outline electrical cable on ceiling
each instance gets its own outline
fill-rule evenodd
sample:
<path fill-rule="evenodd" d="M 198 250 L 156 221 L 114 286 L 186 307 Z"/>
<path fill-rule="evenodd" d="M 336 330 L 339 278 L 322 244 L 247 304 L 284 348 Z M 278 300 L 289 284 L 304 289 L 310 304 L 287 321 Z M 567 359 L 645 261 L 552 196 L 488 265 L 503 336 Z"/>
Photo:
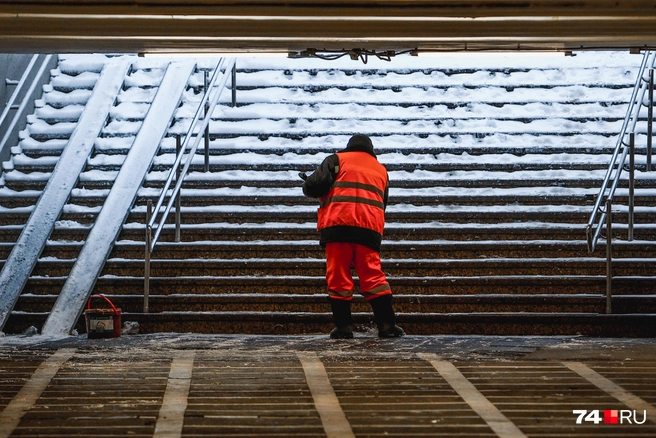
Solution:
<path fill-rule="evenodd" d="M 354 61 L 360 60 L 365 64 L 367 64 L 370 56 L 374 56 L 379 59 L 385 61 L 390 62 L 392 57 L 408 53 L 416 53 L 416 49 L 405 50 L 399 52 L 393 51 L 379 51 L 364 49 L 355 49 L 339 51 L 317 50 L 318 49 L 309 48 L 309 49 L 299 52 L 293 57 L 302 58 L 306 58 L 313 57 L 329 61 L 336 60 L 348 55 Z"/>

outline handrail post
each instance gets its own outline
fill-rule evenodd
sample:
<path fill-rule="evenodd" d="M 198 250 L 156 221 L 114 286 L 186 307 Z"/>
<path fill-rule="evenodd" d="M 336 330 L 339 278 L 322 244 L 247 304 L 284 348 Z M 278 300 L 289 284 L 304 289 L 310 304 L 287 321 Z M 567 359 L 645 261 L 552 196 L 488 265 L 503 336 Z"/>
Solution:
<path fill-rule="evenodd" d="M 205 128 L 204 136 L 205 156 L 205 160 L 204 171 L 209 173 L 209 122 Z M 208 73 L 207 69 L 204 73 L 204 81 L 205 93 L 209 95 L 210 90 L 208 88 Z M 211 117 L 210 110 L 210 106 L 209 101 L 206 101 L 205 106 L 205 115 L 206 119 Z M 189 158 L 191 161 L 192 157 Z"/>
<path fill-rule="evenodd" d="M 621 173 L 625 166 L 626 158 L 630 152 L 629 174 L 629 203 L 628 226 L 628 241 L 634 240 L 635 202 L 635 137 L 636 125 L 640 117 L 640 109 L 644 105 L 645 93 L 649 88 L 649 103 L 647 171 L 651 171 L 651 153 L 653 97 L 654 67 L 656 63 L 656 52 L 647 51 L 643 58 L 622 127 L 620 131 L 614 151 L 586 227 L 586 233 L 589 251 L 593 252 L 602 230 L 604 219 L 606 220 L 607 242 L 607 259 L 606 312 L 611 314 L 612 286 L 612 203 L 616 190 L 620 183 Z M 644 76 L 646 67 L 649 66 L 649 81 Z M 624 142 L 627 132 L 631 137 L 628 145 Z M 606 207 L 605 212 L 601 207 L 604 197 Z M 612 172 L 616 169 L 615 174 L 611 181 Z M 597 221 L 598 213 L 603 214 Z M 593 226 L 598 223 L 596 230 Z"/>
<path fill-rule="evenodd" d="M 648 118 L 647 141 L 646 172 L 652 172 L 652 147 L 653 125 L 653 117 L 654 95 L 654 70 L 652 67 L 649 74 L 649 95 Z"/>
<path fill-rule="evenodd" d="M 607 234 L 606 251 L 607 258 L 606 275 L 607 279 L 606 284 L 606 314 L 611 314 L 612 286 L 612 209 L 612 200 L 608 199 L 606 202 L 606 230 Z"/>
<path fill-rule="evenodd" d="M 149 308 L 149 299 L 150 279 L 151 257 L 151 239 L 152 241 L 151 229 L 149 223 L 152 216 L 152 200 L 148 199 L 147 203 L 145 235 L 145 264 L 144 287 L 144 295 L 143 312 L 148 314 Z"/>
<path fill-rule="evenodd" d="M 645 69 L 649 63 L 652 68 L 656 54 L 648 50 L 643 57 L 626 114 L 619 134 L 617 138 L 617 142 L 594 205 L 586 228 L 591 229 L 597 221 L 597 216 L 600 210 L 605 197 L 612 197 L 616 189 L 623 169 L 625 164 L 626 155 L 628 155 L 628 149 L 624 140 L 627 133 L 634 132 L 636 124 L 639 119 L 640 108 L 644 100 L 644 96 L 647 89 L 647 81 L 644 77 Z M 599 236 L 604 218 L 601 218 L 590 247 L 594 249 L 595 243 Z M 617 167 L 612 187 L 606 196 L 613 171 Z M 620 151 L 623 152 L 620 158 Z"/>
<path fill-rule="evenodd" d="M 232 108 L 236 107 L 236 63 L 235 63 L 232 68 L 231 75 L 231 82 L 232 102 Z"/>
<path fill-rule="evenodd" d="M 635 192 L 635 133 L 631 132 L 630 135 L 630 142 L 629 146 L 630 150 L 629 169 L 629 206 L 628 229 L 628 241 L 632 241 L 634 232 L 634 226 Z"/>
<path fill-rule="evenodd" d="M 179 190 L 176 194 L 175 209 L 175 242 L 179 243 L 181 239 L 180 233 L 181 213 L 181 193 Z M 180 154 L 182 144 L 181 143 L 181 135 L 177 133 L 176 138 L 176 156 Z M 180 179 L 181 175 L 181 169 L 179 165 L 176 169 L 176 183 Z"/>
<path fill-rule="evenodd" d="M 214 108 L 217 104 L 222 92 L 225 88 L 227 81 L 229 77 L 227 71 L 235 62 L 234 58 L 227 60 L 223 57 L 218 63 L 211 80 L 208 89 L 212 90 L 217 82 L 216 91 L 210 100 L 210 93 L 205 93 L 203 96 L 186 135 L 180 151 L 177 155 L 154 209 L 157 214 L 148 221 L 148 227 L 154 231 L 151 240 L 151 251 L 153 250 L 158 241 L 169 214 L 175 203 L 178 192 L 180 192 L 184 179 L 188 172 L 199 146 L 201 139 L 199 135 L 193 135 L 204 109 L 205 103 L 210 101 L 209 108 Z M 169 191 L 172 181 L 175 177 L 176 173 L 173 169 L 177 170 L 181 163 L 190 141 L 192 145 L 188 152 L 186 161 L 174 186 L 169 196 Z M 211 117 L 205 117 L 198 129 L 198 133 L 204 131 L 209 124 Z M 168 197 L 166 206 L 160 216 L 161 208 Z M 221 66 L 225 67 L 223 75 L 221 72 Z M 159 217 L 158 225 L 154 224 Z"/>
<path fill-rule="evenodd" d="M 207 83 L 207 74 L 205 77 L 206 91 L 202 97 L 188 131 L 182 144 L 179 134 L 176 138 L 176 158 L 159 197 L 156 202 L 155 215 L 153 215 L 153 209 L 152 200 L 147 200 L 145 248 L 144 301 L 144 313 L 148 313 L 148 304 L 150 284 L 151 254 L 158 241 L 171 209 L 176 204 L 176 241 L 179 242 L 179 235 L 180 193 L 183 181 L 188 172 L 201 140 L 199 136 L 204 129 L 207 134 L 211 115 L 210 112 L 217 104 L 222 92 L 225 88 L 228 79 L 227 70 L 235 62 L 233 58 L 226 62 L 224 57 L 218 62 L 210 83 Z M 190 142 L 193 142 L 183 169 L 181 169 L 183 156 Z M 198 135 L 193 135 L 204 108 L 206 116 L 198 128 Z M 218 82 L 215 94 L 210 98 L 209 90 Z M 170 196 L 168 195 L 171 183 L 175 176 L 176 182 Z M 159 214 L 166 198 L 169 198 L 162 214 Z M 221 75 L 221 68 L 225 64 L 225 72 Z M 206 135 L 206 142 L 210 137 Z M 206 146 L 206 153 L 210 148 Z M 210 163 L 206 160 L 206 166 Z"/>

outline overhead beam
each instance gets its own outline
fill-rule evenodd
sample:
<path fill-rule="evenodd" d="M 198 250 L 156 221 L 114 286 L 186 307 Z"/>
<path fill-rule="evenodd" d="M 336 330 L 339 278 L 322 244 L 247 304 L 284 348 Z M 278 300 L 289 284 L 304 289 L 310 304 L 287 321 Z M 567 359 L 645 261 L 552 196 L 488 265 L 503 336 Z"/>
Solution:
<path fill-rule="evenodd" d="M 203 51 L 261 50 L 266 51 L 299 51 L 309 48 L 336 50 L 359 48 L 374 50 L 418 49 L 423 50 L 518 50 L 637 49 L 656 48 L 656 1 L 584 1 L 523 1 L 517 0 L 479 1 L 333 0 L 289 0 L 283 1 L 259 0 L 0 0 L 0 52 L 129 52 L 194 50 Z"/>

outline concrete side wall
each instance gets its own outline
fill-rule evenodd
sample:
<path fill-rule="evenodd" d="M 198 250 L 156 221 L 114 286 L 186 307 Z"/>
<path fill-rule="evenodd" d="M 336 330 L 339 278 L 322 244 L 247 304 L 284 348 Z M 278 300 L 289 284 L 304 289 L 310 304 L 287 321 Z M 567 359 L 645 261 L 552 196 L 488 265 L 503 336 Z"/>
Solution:
<path fill-rule="evenodd" d="M 27 54 L 0 54 L 0 112 L 4 110 L 6 104 L 14 90 L 15 86 L 11 85 L 7 85 L 7 80 L 19 80 L 33 55 Z"/>
<path fill-rule="evenodd" d="M 29 54 L 0 54 L 0 113 L 4 110 L 9 100 L 16 89 L 14 83 L 19 81 L 27 68 L 33 55 Z M 38 85 L 17 126 L 12 132 L 11 136 L 0 152 L 0 163 L 8 159 L 10 155 L 11 147 L 16 145 L 18 138 L 18 132 L 26 126 L 27 114 L 31 114 L 34 110 L 34 101 L 42 96 L 42 85 L 49 82 L 50 74 L 50 70 L 56 66 L 57 58 L 55 55 L 51 60 L 48 69 L 40 79 Z M 43 55 L 39 57 L 31 75 L 27 79 L 22 91 L 14 105 L 20 105 L 38 70 L 45 57 Z M 10 110 L 2 126 L 0 126 L 0 142 L 4 136 L 9 125 L 15 114 L 15 110 Z"/>

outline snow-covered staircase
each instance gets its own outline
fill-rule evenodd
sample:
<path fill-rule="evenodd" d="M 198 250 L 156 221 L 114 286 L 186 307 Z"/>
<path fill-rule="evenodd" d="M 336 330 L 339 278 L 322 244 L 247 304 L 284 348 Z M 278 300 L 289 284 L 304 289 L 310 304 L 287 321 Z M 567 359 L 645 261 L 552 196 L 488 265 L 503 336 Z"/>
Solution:
<path fill-rule="evenodd" d="M 75 199 L 74 189 L 86 167 L 99 153 L 94 147 L 101 137 L 112 137 L 112 124 L 116 123 L 115 112 L 129 98 L 130 82 L 144 72 L 144 67 L 132 69 L 134 59 L 119 57 L 112 61 L 102 59 L 99 65 L 102 71 L 92 87 L 93 91 L 87 99 L 79 117 L 71 130 L 57 160 L 25 157 L 20 146 L 14 150 L 15 156 L 6 168 L 15 170 L 17 165 L 49 172 L 48 182 L 38 200 L 28 208 L 30 216 L 4 264 L 0 277 L 3 286 L 0 296 L 0 324 L 4 324 L 30 274 L 39 271 L 39 264 L 69 272 L 56 303 L 44 328 L 44 333 L 68 333 L 76 321 L 121 228 L 160 143 L 167 131 L 195 63 L 178 63 L 168 66 L 164 77 L 155 89 L 156 95 L 147 101 L 147 117 L 139 121 L 138 132 L 126 156 L 120 157 L 121 171 L 113 177 L 111 190 L 93 194 L 101 201 L 95 212 L 94 224 L 86 227 L 89 232 L 84 241 L 76 243 L 73 249 L 77 256 L 66 259 L 64 251 L 49 259 L 43 256 L 46 240 L 55 228 L 55 221 L 71 207 L 70 201 Z M 33 123 L 35 133 L 42 135 L 50 133 L 48 128 L 39 127 L 38 121 Z M 58 126 L 52 130 L 56 135 L 66 135 L 66 126 Z M 50 103 L 56 108 L 61 101 L 56 94 Z M 66 78 L 62 81 L 70 86 L 75 83 L 75 79 Z M 7 190 L 7 195 L 16 195 L 11 190 Z M 79 210 L 73 205 L 74 212 Z"/>
<path fill-rule="evenodd" d="M 402 325 L 411 333 L 588 334 L 653 334 L 656 252 L 656 226 L 651 219 L 656 207 L 656 175 L 638 171 L 636 242 L 625 242 L 626 214 L 617 214 L 614 316 L 605 317 L 605 254 L 587 254 L 584 228 L 626 108 L 640 58 L 622 54 L 582 54 L 574 58 L 407 60 L 364 65 L 348 61 L 334 63 L 304 60 L 238 60 L 237 107 L 231 108 L 228 94 L 213 114 L 210 171 L 205 174 L 200 150 L 182 192 L 182 243 L 173 243 L 173 225 L 169 223 L 153 256 L 149 314 L 142 313 L 145 200 L 157 198 L 174 157 L 174 133 L 184 133 L 200 97 L 190 88 L 135 205 L 93 291 L 108 294 L 125 313 L 124 320 L 139 320 L 143 331 L 183 331 L 239 333 L 296 333 L 326 331 L 331 323 L 325 296 L 324 261 L 315 230 L 316 201 L 302 197 L 298 171 L 312 171 L 326 155 L 343 148 L 352 133 L 370 134 L 381 161 L 390 170 L 391 188 L 382 256 Z M 9 333 L 43 323 L 140 125 L 163 71 L 164 64 L 134 71 L 120 103 L 57 226 L 5 329 Z M 10 248 L 76 121 L 97 74 L 76 56 L 63 59 L 43 102 L 7 168 L 0 200 L 3 248 Z M 359 300 L 354 307 L 357 321 L 366 327 L 370 322 L 369 307 Z M 638 136 L 639 158 L 644 156 L 644 136 Z"/>

